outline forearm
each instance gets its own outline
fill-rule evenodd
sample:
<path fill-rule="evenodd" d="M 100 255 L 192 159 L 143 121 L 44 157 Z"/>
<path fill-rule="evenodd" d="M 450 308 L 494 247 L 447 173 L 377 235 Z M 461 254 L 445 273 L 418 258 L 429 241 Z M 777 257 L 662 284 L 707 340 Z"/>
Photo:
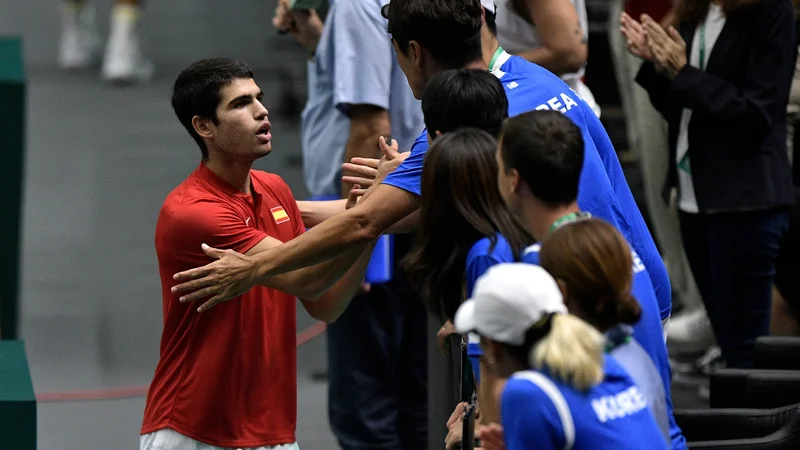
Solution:
<path fill-rule="evenodd" d="M 374 240 L 390 226 L 418 208 L 418 201 L 414 195 L 392 186 L 380 185 L 369 198 L 363 200 L 356 206 L 336 215 L 316 226 L 300 236 L 284 244 L 254 256 L 249 262 L 252 268 L 253 279 L 258 280 L 306 267 L 336 257 L 349 250 L 363 246 Z"/>
<path fill-rule="evenodd" d="M 346 198 L 340 200 L 318 201 L 298 201 L 296 202 L 300 211 L 304 224 L 306 228 L 312 228 L 336 214 L 345 211 Z"/>
<path fill-rule="evenodd" d="M 413 212 L 400 221 L 389 227 L 383 234 L 406 234 L 411 233 L 417 230 L 420 225 L 420 213 L 419 208 Z"/>
<path fill-rule="evenodd" d="M 347 253 L 356 253 L 356 259 L 354 263 L 346 264 L 342 261 L 341 265 L 348 269 L 340 279 L 314 302 L 305 301 L 304 305 L 309 314 L 316 319 L 330 323 L 334 321 L 344 312 L 355 295 L 363 279 L 374 248 L 377 241 L 372 241 L 359 253 L 357 248 Z"/>
<path fill-rule="evenodd" d="M 373 158 L 378 157 L 379 149 L 379 136 L 390 134 L 390 123 L 388 119 L 388 114 L 385 110 L 371 106 L 362 105 L 350 107 L 354 114 L 351 118 L 350 132 L 346 146 L 343 163 L 350 163 L 354 157 Z M 353 185 L 342 182 L 341 195 L 345 199 Z M 343 175 L 355 175 L 344 170 Z"/>
<path fill-rule="evenodd" d="M 564 51 L 557 51 L 544 46 L 531 50 L 523 52 L 518 55 L 529 61 L 539 65 L 559 76 L 566 74 L 577 72 L 586 63 L 587 49 L 586 44 L 581 44 L 580 48 L 574 50 Z"/>

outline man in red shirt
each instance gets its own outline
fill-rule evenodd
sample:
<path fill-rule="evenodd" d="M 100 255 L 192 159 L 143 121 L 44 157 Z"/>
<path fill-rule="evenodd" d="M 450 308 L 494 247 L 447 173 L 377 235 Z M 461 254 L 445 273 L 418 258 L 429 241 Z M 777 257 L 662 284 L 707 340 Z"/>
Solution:
<path fill-rule="evenodd" d="M 172 291 L 172 274 L 209 263 L 215 254 L 201 250 L 201 244 L 251 255 L 299 236 L 305 228 L 291 190 L 279 176 L 251 169 L 252 162 L 271 153 L 271 126 L 266 108 L 261 104 L 262 94 L 249 68 L 241 62 L 219 58 L 198 61 L 182 72 L 175 82 L 172 103 L 176 115 L 200 147 L 204 158 L 195 171 L 166 197 L 158 218 L 155 240 L 162 286 L 163 329 L 159 361 L 148 393 L 140 439 L 140 450 L 208 450 L 217 448 L 296 449 L 296 296 L 314 318 L 332 322 L 346 307 L 361 282 L 371 251 L 351 252 L 334 261 L 274 277 L 265 286 L 257 286 L 237 298 L 200 313 L 192 303 L 181 303 Z"/>

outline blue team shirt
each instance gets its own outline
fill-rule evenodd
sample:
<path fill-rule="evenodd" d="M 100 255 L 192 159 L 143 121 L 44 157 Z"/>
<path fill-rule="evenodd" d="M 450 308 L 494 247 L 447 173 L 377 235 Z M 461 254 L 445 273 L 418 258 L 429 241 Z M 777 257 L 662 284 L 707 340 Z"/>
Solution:
<path fill-rule="evenodd" d="M 493 246 L 492 240 L 488 238 L 482 238 L 473 245 L 467 255 L 465 283 L 467 299 L 471 297 L 475 285 L 478 279 L 491 267 L 497 264 L 504 263 L 515 262 L 512 250 L 505 238 L 501 235 L 497 235 Z M 476 383 L 480 383 L 479 357 L 483 354 L 479 344 L 479 337 L 473 333 L 469 333 L 467 337 L 467 351 L 473 370 L 474 378 Z"/>
<path fill-rule="evenodd" d="M 501 404 L 501 418 L 507 450 L 561 450 L 568 448 L 575 450 L 639 450 L 645 446 L 649 450 L 664 450 L 668 448 L 644 397 L 628 375 L 612 357 L 605 356 L 604 380 L 585 394 L 538 371 L 517 372 L 510 378 L 503 390 Z"/>
<path fill-rule="evenodd" d="M 671 291 L 669 279 L 666 269 L 626 181 L 613 146 L 602 124 L 588 105 L 559 78 L 545 69 L 522 58 L 503 53 L 499 60 L 499 68 L 493 72 L 503 84 L 508 100 L 510 117 L 533 110 L 558 110 L 567 116 L 581 129 L 586 147 L 584 165 L 579 188 L 578 203 L 582 209 L 609 222 L 619 230 L 642 258 L 646 266 L 658 299 L 660 319 L 666 319 L 671 313 Z M 387 176 L 383 183 L 403 189 L 416 195 L 421 195 L 420 185 L 424 158 L 428 148 L 427 130 L 423 130 L 412 146 L 410 156 L 392 173 Z"/>
<path fill-rule="evenodd" d="M 650 277 L 648 275 L 648 269 L 639 257 L 635 250 L 632 250 L 633 266 L 634 271 L 631 290 L 632 295 L 638 300 L 642 310 L 641 318 L 633 328 L 633 336 L 637 343 L 645 350 L 652 360 L 660 375 L 666 394 L 666 403 L 673 450 L 686 450 L 686 441 L 673 416 L 673 407 L 671 397 L 671 372 L 658 305 Z M 539 252 L 541 248 L 540 244 L 534 244 L 525 250 L 521 256 L 521 261 L 529 264 L 540 265 Z"/>

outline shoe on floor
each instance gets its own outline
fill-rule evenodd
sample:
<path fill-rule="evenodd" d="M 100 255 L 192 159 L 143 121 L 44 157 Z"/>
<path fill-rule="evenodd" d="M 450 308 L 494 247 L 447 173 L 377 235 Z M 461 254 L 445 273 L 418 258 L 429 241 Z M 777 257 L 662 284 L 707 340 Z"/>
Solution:
<path fill-rule="evenodd" d="M 677 315 L 670 320 L 667 343 L 670 353 L 681 354 L 703 353 L 707 351 L 716 341 L 711 325 L 704 308 L 700 308 L 695 310 L 685 312 Z"/>
<path fill-rule="evenodd" d="M 59 67 L 68 70 L 75 70 L 88 68 L 99 61 L 100 51 L 100 39 L 95 27 L 94 18 L 94 10 L 92 5 L 80 2 L 67 1 L 62 3 L 62 21 L 58 60 Z"/>
<path fill-rule="evenodd" d="M 142 53 L 138 33 L 138 26 L 140 18 L 140 8 L 134 5 L 118 4 L 113 9 L 111 14 L 110 33 L 106 48 L 102 70 L 103 78 L 111 82 L 134 83 L 146 82 L 151 79 L 154 73 L 153 63 L 145 59 Z"/>

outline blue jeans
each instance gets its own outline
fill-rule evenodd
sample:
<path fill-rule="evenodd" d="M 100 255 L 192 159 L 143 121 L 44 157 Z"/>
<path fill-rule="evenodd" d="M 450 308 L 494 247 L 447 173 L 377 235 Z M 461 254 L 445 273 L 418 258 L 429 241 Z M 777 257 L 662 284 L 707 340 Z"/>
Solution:
<path fill-rule="evenodd" d="M 690 214 L 681 212 L 679 216 L 683 241 L 689 263 L 722 353 L 728 367 L 741 368 L 752 367 L 754 360 L 754 343 L 757 338 L 769 333 L 772 290 L 780 241 L 788 226 L 788 211 L 782 208 L 759 211 L 712 214 Z"/>
<path fill-rule="evenodd" d="M 400 268 L 400 262 L 413 238 L 409 235 L 395 235 L 394 273 L 392 280 L 383 284 L 374 284 L 368 294 L 354 298 L 348 308 L 338 320 L 327 326 L 329 392 L 329 422 L 341 448 L 347 450 L 385 449 L 414 450 L 427 449 L 427 311 L 408 286 Z"/>

